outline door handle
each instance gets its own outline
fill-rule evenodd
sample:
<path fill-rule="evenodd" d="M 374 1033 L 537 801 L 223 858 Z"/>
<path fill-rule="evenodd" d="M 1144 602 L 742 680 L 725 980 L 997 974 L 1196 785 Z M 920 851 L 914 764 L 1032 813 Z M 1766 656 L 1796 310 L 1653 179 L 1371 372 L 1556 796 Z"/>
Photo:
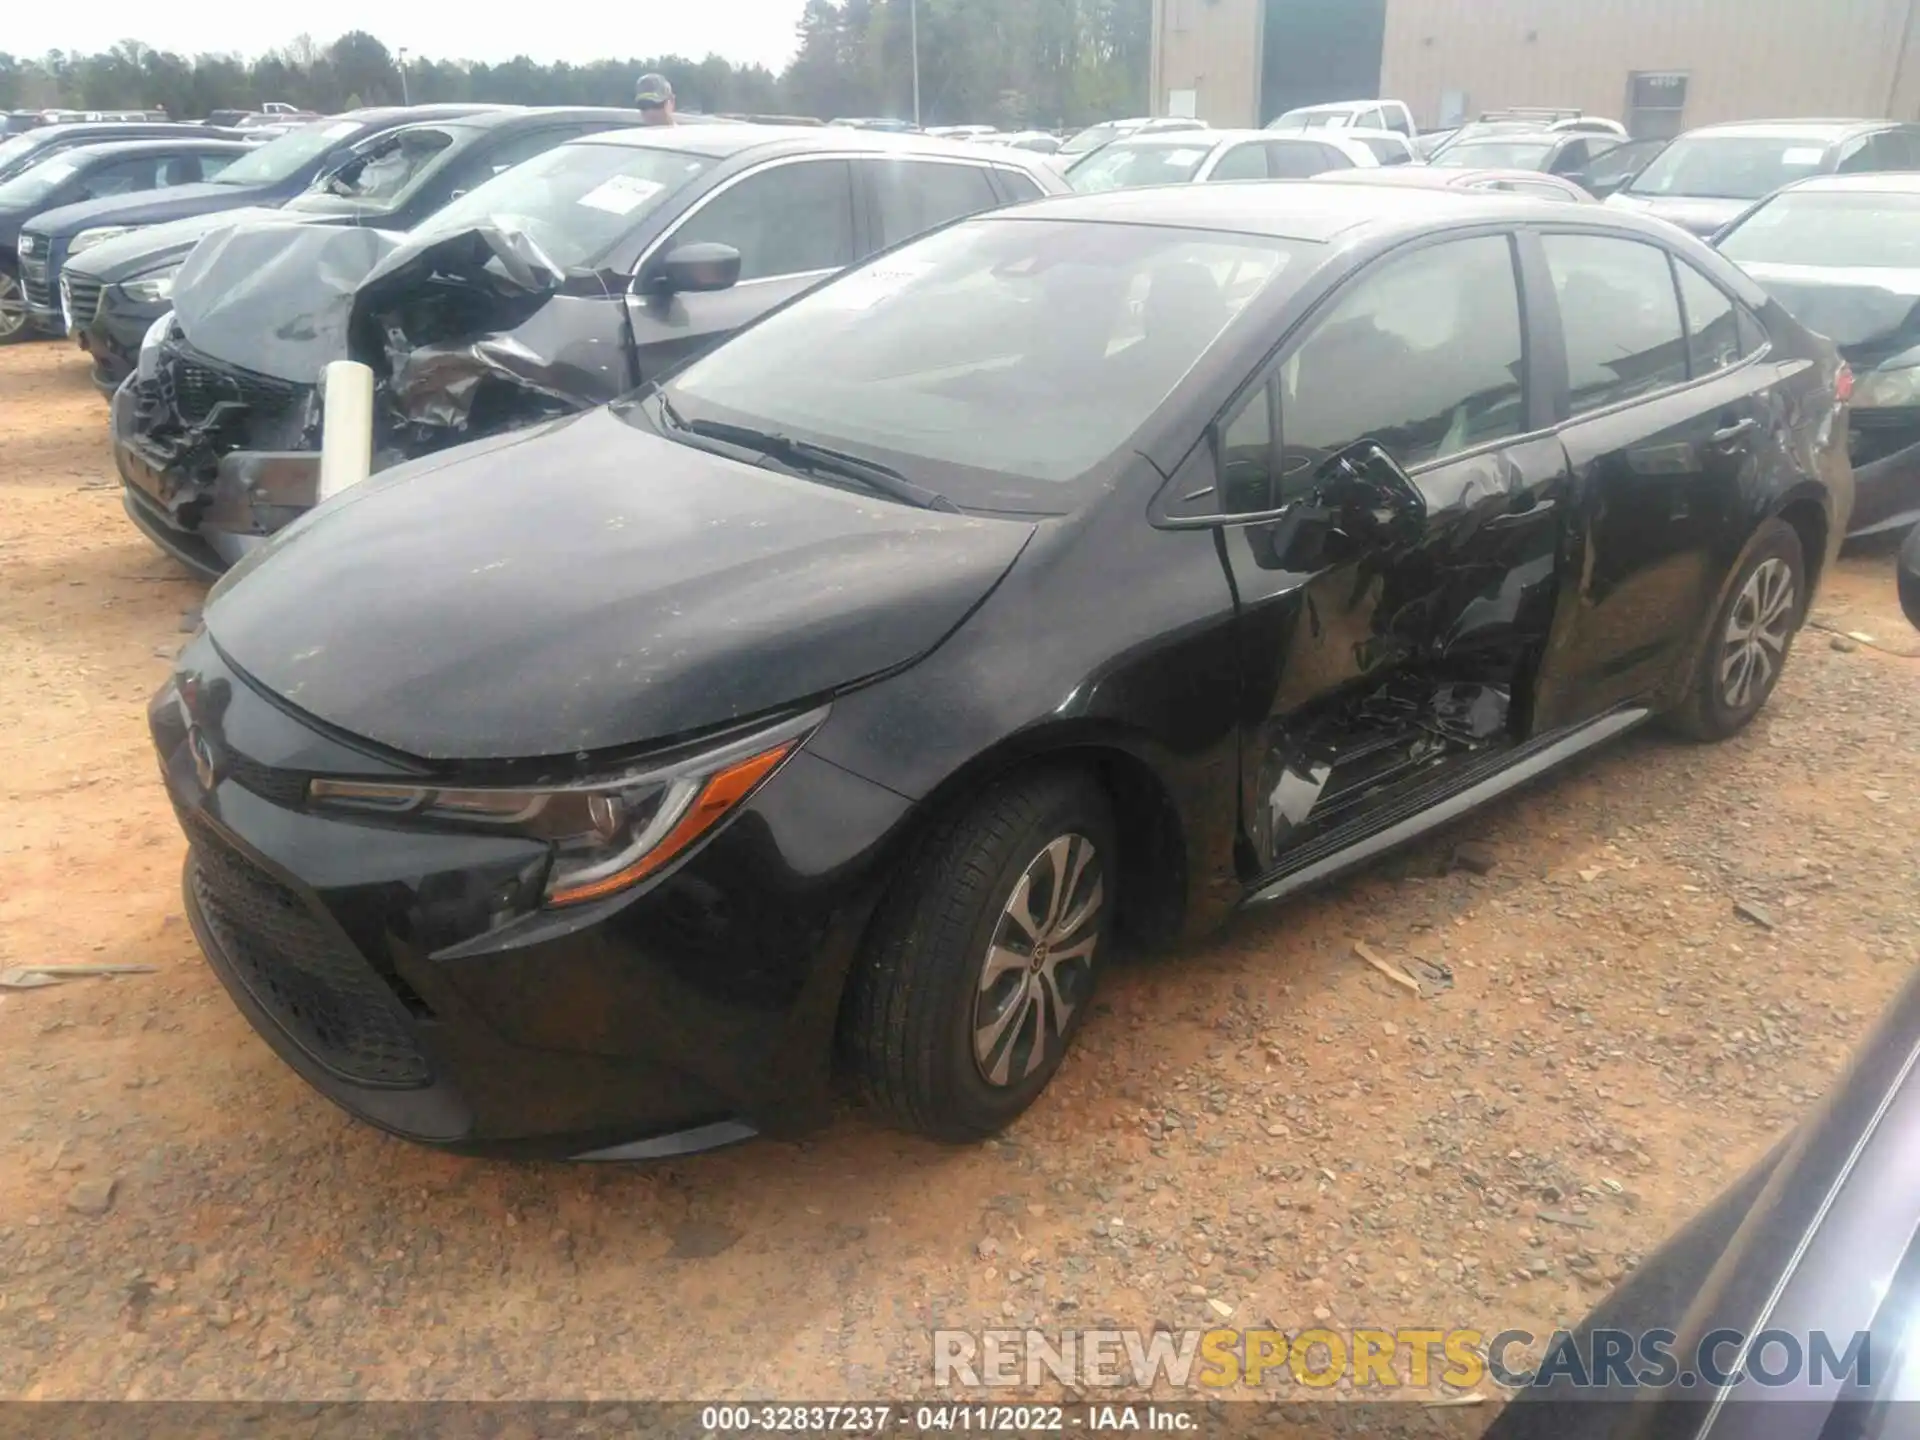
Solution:
<path fill-rule="evenodd" d="M 1549 498 L 1536 500 L 1521 509 L 1510 510 L 1487 520 L 1482 528 L 1486 530 L 1498 530 L 1515 528 L 1532 523 L 1551 514 L 1557 508 L 1558 500 Z"/>
<path fill-rule="evenodd" d="M 1754 418 L 1749 417 L 1714 432 L 1711 438 L 1714 445 L 1727 445 L 1746 436 L 1757 429 L 1758 423 Z"/>

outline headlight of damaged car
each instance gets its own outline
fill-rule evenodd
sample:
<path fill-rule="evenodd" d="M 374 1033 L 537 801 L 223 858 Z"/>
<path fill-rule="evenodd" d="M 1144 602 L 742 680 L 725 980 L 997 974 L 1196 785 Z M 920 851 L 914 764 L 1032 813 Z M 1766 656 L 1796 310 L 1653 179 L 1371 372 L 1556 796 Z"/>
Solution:
<path fill-rule="evenodd" d="M 167 268 L 131 278 L 120 283 L 117 288 L 130 301 L 140 304 L 150 304 L 165 301 L 172 297 L 175 278 L 182 266 L 175 264 Z"/>
<path fill-rule="evenodd" d="M 83 230 L 76 235 L 68 246 L 68 258 L 70 259 L 99 244 L 129 233 L 139 227 L 129 226 L 105 226 Z"/>
<path fill-rule="evenodd" d="M 548 842 L 553 849 L 544 896 L 547 906 L 562 907 L 602 899 L 638 884 L 683 855 L 750 797 L 806 740 L 826 716 L 824 708 L 784 724 L 662 764 L 597 781 L 547 788 L 456 789 L 315 778 L 309 784 L 309 800 L 319 808 L 510 832 Z"/>
<path fill-rule="evenodd" d="M 173 322 L 173 311 L 168 311 L 153 322 L 143 337 L 137 357 L 136 372 L 139 379 L 145 381 L 152 380 L 157 373 L 160 347 L 167 337 Z"/>
<path fill-rule="evenodd" d="M 1858 375 L 1851 401 L 1854 409 L 1880 409 L 1914 407 L 1920 406 L 1920 364 L 1899 368 L 1878 370 Z"/>

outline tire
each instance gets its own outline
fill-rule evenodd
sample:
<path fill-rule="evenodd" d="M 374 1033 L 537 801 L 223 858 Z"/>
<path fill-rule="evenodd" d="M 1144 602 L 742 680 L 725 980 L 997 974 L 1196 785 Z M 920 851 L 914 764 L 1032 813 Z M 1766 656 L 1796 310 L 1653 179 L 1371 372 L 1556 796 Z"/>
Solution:
<path fill-rule="evenodd" d="M 35 329 L 27 312 L 24 288 L 17 274 L 0 264 L 0 346 L 17 343 L 34 337 Z"/>
<path fill-rule="evenodd" d="M 1689 738 L 1706 742 L 1723 741 L 1743 731 L 1760 712 L 1776 687 L 1805 614 L 1808 601 L 1805 558 L 1799 535 L 1788 523 L 1775 519 L 1761 526 L 1709 630 L 1685 699 L 1668 719 L 1674 728 Z"/>
<path fill-rule="evenodd" d="M 1090 778 L 1072 771 L 1048 771 L 997 784 L 969 809 L 935 827 L 902 868 L 874 921 L 852 984 L 842 1026 L 843 1049 L 869 1100 L 892 1124 L 938 1140 L 960 1144 L 996 1134 L 1024 1112 L 1045 1088 L 1090 1008 L 1099 968 L 1111 940 L 1119 866 L 1112 807 Z M 1064 872 L 1074 883 L 1063 904 L 1055 905 L 1056 877 Z"/>

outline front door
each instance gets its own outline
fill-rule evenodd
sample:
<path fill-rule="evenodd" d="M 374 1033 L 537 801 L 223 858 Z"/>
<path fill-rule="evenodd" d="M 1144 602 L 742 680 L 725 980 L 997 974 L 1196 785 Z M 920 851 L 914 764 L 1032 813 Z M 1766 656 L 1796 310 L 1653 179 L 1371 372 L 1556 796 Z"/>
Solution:
<path fill-rule="evenodd" d="M 1578 492 L 1576 532 L 1578 539 L 1540 688 L 1539 708 L 1545 724 L 1573 724 L 1658 690 L 1684 664 L 1733 556 L 1722 552 L 1760 441 L 1775 426 L 1768 412 L 1771 373 L 1750 359 L 1758 338 L 1739 322 L 1736 303 L 1697 269 L 1657 245 L 1622 237 L 1551 233 L 1540 236 L 1564 335 L 1571 420 L 1562 433 Z"/>
<path fill-rule="evenodd" d="M 1242 830 L 1256 876 L 1282 868 L 1294 848 L 1354 825 L 1448 773 L 1455 763 L 1509 746 L 1528 735 L 1531 682 L 1551 621 L 1567 474 L 1558 440 L 1540 434 L 1512 238 L 1495 233 L 1425 244 L 1380 262 L 1361 274 L 1218 432 L 1224 496 L 1241 510 L 1306 501 L 1328 456 L 1361 439 L 1377 440 L 1411 475 L 1425 503 L 1425 517 L 1339 537 L 1310 562 L 1275 552 L 1276 525 L 1235 526 L 1224 531 L 1225 556 L 1240 608 L 1246 702 L 1242 743 Z"/>
<path fill-rule="evenodd" d="M 835 157 L 779 161 L 748 173 L 705 197 L 655 250 L 660 255 L 681 244 L 716 242 L 734 247 L 742 257 L 739 283 L 723 292 L 666 295 L 648 288 L 645 264 L 627 301 L 639 381 L 645 383 L 709 348 L 768 311 L 854 262 L 857 253 L 854 192 L 850 162 Z"/>

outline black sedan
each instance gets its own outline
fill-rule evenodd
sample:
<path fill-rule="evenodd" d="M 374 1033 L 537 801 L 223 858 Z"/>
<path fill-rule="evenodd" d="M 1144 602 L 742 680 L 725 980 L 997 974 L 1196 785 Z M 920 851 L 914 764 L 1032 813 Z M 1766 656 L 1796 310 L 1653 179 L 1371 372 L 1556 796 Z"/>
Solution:
<path fill-rule="evenodd" d="M 112 435 L 130 516 L 160 546 L 203 575 L 212 576 L 316 501 L 321 410 L 314 382 L 326 363 L 349 354 L 372 365 L 379 380 L 374 468 L 603 403 L 670 369 L 856 260 L 964 215 L 1066 188 L 1044 159 L 1022 152 L 867 131 L 702 124 L 611 132 L 566 143 L 506 172 L 445 208 L 410 237 L 360 229 L 290 234 L 284 226 L 242 226 L 206 240 L 177 278 L 173 321 L 112 404 Z"/>
<path fill-rule="evenodd" d="M 61 149 L 0 184 L 0 344 L 25 337 L 36 319 L 60 320 L 60 298 L 41 237 L 22 231 L 26 223 L 48 210 L 99 198 L 137 195 L 191 185 L 218 174 L 249 152 L 243 142 L 202 137 L 112 142 Z"/>
<path fill-rule="evenodd" d="M 182 218 L 257 206 L 277 206 L 303 192 L 314 179 L 351 159 L 352 147 L 373 134 L 423 120 L 451 118 L 497 107 L 468 104 L 364 109 L 309 124 L 262 145 L 250 147 L 244 155 L 207 183 L 171 187 L 165 194 L 112 195 L 61 206 L 35 216 L 23 233 L 45 265 L 47 294 L 54 297 L 67 259 L 136 229 Z M 63 316 L 52 303 L 34 306 L 36 322 L 56 335 L 67 333 Z"/>
<path fill-rule="evenodd" d="M 185 901 L 201 945 L 240 1008 L 293 1068 L 356 1115 L 437 1146 L 605 1157 L 659 1155 L 821 1121 L 835 1055 L 890 1120 L 952 1142 L 994 1133 L 1037 1099 L 1082 1022 L 1111 944 L 1192 934 L 1364 862 L 1656 716 L 1703 740 L 1740 732 L 1770 696 L 1851 505 L 1836 355 L 1731 264 L 1664 224 L 1516 197 L 1286 183 L 1186 186 L 1054 199 L 955 224 L 824 284 L 661 383 L 608 407 L 394 468 L 289 526 L 223 581 L 149 718 L 167 788 L 190 840 Z"/>
<path fill-rule="evenodd" d="M 9 135 L 0 145 L 0 182 L 60 152 L 77 146 L 138 139 L 243 139 L 242 134 L 235 130 L 196 123 L 156 121 L 116 121 L 48 125 Z"/>
<path fill-rule="evenodd" d="M 1835 342 L 1855 371 L 1850 411 L 1850 449 L 1859 491 L 1850 533 L 1857 537 L 1920 523 L 1920 174 L 1890 173 L 1823 177 L 1786 188 L 1745 213 L 1714 242 L 1807 326 Z"/>
<path fill-rule="evenodd" d="M 496 110 L 382 131 L 354 146 L 348 159 L 277 210 L 254 208 L 201 215 L 143 228 L 100 244 L 66 270 L 76 297 L 76 339 L 92 356 L 95 383 L 108 394 L 133 370 L 144 335 L 171 308 L 172 282 L 193 246 L 213 230 L 245 221 L 269 219 L 302 224 L 365 226 L 403 233 L 511 166 L 582 135 L 637 125 L 642 117 L 634 110 L 576 107 Z"/>

